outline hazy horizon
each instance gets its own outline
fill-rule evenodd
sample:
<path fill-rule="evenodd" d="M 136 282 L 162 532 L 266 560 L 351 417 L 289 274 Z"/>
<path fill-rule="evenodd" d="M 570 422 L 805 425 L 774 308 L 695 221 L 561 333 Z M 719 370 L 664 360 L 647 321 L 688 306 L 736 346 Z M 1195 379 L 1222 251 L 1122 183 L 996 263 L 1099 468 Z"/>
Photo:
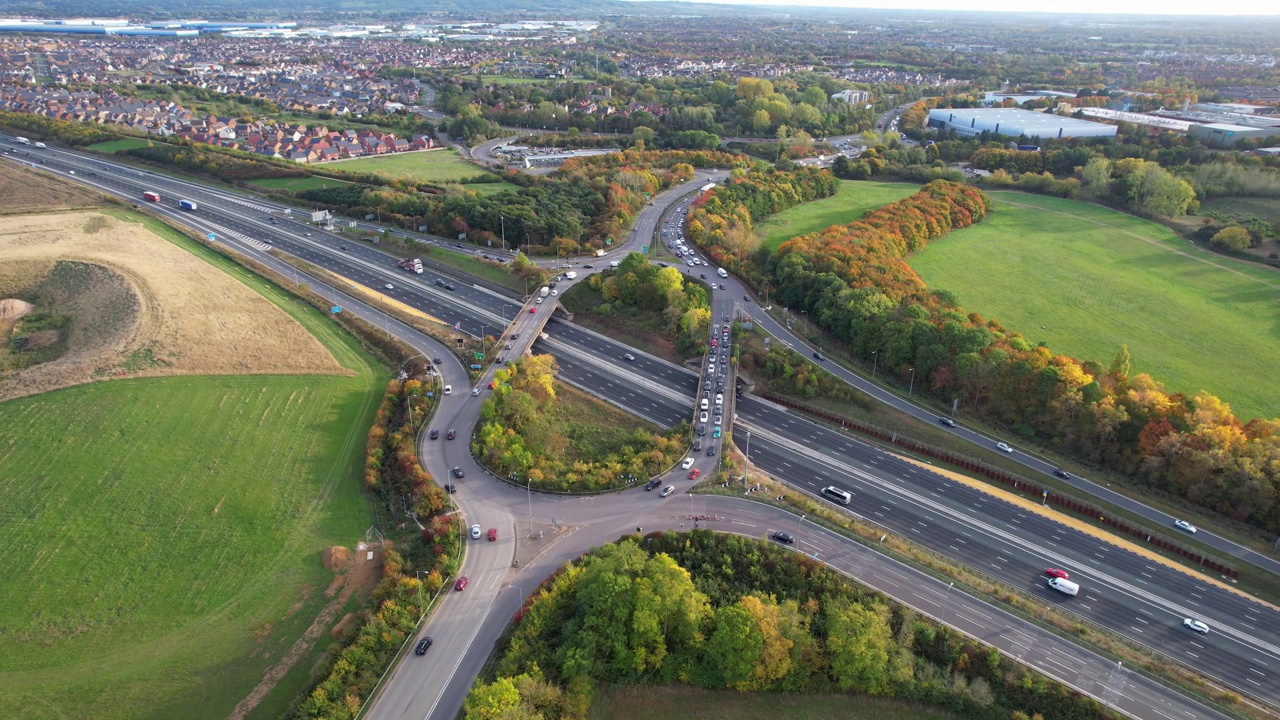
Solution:
<path fill-rule="evenodd" d="M 790 0 L 784 3 L 777 0 L 662 0 L 670 2 L 707 3 L 721 5 L 775 6 L 783 9 L 789 6 L 822 7 L 849 9 L 977 11 L 1060 14 L 1208 16 L 1212 17 L 1263 16 L 1280 18 L 1280 5 L 1274 0 L 1242 0 L 1222 6 L 1191 0 L 1133 0 L 1121 6 L 1110 0 L 1078 0 L 1062 5 L 1049 4 L 1045 7 L 1031 8 L 1016 0 L 970 0 L 960 3 L 943 0 Z M 630 2 L 646 2 L 659 0 L 624 0 Z"/>

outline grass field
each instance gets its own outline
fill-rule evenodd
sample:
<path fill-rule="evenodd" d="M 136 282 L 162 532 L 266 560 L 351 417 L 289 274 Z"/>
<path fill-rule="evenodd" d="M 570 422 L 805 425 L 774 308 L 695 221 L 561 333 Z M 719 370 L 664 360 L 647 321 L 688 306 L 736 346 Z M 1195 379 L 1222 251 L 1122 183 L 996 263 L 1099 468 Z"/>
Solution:
<path fill-rule="evenodd" d="M 570 463 L 576 460 L 597 462 L 631 442 L 636 429 L 659 433 L 662 429 L 565 383 L 556 382 L 556 398 L 540 427 L 551 429 L 569 441 L 564 447 L 558 448 Z M 536 443 L 537 434 L 526 429 L 526 437 Z"/>
<path fill-rule="evenodd" d="M 1272 198 L 1242 197 L 1226 197 L 1205 201 L 1200 208 L 1200 214 L 1204 215 L 1213 212 L 1221 213 L 1241 222 L 1246 222 L 1255 217 L 1266 222 L 1276 223 L 1280 221 L 1280 200 Z"/>
<path fill-rule="evenodd" d="M 1129 347 L 1134 372 L 1149 373 L 1172 390 L 1193 394 L 1203 388 L 1230 403 L 1240 419 L 1280 417 L 1280 387 L 1259 380 L 1270 375 L 1280 342 L 1277 302 L 1280 298 L 1280 275 L 1276 271 L 1203 252 L 1163 226 L 1087 203 L 1008 192 L 995 192 L 992 212 L 984 222 L 937 241 L 910 262 L 929 286 L 955 292 L 964 308 L 998 320 L 1010 330 L 1022 331 L 1033 344 L 1044 340 L 1053 351 L 1108 364 L 1122 343 Z"/>
<path fill-rule="evenodd" d="M 434 150 L 391 154 L 378 157 L 353 159 L 329 163 L 325 167 L 346 171 L 375 173 L 389 177 L 410 177 L 420 181 L 442 183 L 455 183 L 465 178 L 486 174 L 485 170 L 464 160 L 455 149 L 446 148 Z"/>
<path fill-rule="evenodd" d="M 315 617 L 332 576 L 319 562 L 324 548 L 358 541 L 370 517 L 358 483 L 364 436 L 379 397 L 382 375 L 357 345 L 316 311 L 303 307 L 260 279 L 239 270 L 231 273 L 303 323 L 353 375 L 180 376 L 92 383 L 0 404 L 0 543 L 7 581 L 0 584 L 0 716 L 31 718 L 225 718 Z M 290 673 L 254 716 L 277 717 L 308 680 L 304 673 Z M 222 267 L 231 265 L 200 248 L 196 253 Z M 317 650 L 299 663 L 310 668 Z"/>
<path fill-rule="evenodd" d="M 152 142 L 148 140 L 136 138 L 125 138 L 122 139 L 98 143 L 87 146 L 90 150 L 106 153 L 113 153 L 120 150 L 127 150 L 152 146 Z"/>
<path fill-rule="evenodd" d="M 833 225 L 847 224 L 859 219 L 866 211 L 878 208 L 914 194 L 920 189 L 918 185 L 906 183 L 867 182 L 859 181 L 841 181 L 839 189 L 834 196 L 798 206 L 772 216 L 758 226 L 755 231 L 769 249 L 775 249 L 783 242 L 790 238 L 824 229 Z"/>
<path fill-rule="evenodd" d="M 843 695 L 816 695 L 785 693 L 742 693 L 730 691 L 712 691 L 682 686 L 650 686 L 652 687 L 599 688 L 588 714 L 589 720 L 629 720 L 633 718 L 653 720 L 950 720 L 956 716 L 941 710 L 906 701 L 885 698 Z"/>
<path fill-rule="evenodd" d="M 343 181 L 325 177 L 308 176 L 299 178 L 267 178 L 249 181 L 253 185 L 266 188 L 287 190 L 291 192 L 297 192 L 310 189 L 333 187 L 348 184 Z"/>

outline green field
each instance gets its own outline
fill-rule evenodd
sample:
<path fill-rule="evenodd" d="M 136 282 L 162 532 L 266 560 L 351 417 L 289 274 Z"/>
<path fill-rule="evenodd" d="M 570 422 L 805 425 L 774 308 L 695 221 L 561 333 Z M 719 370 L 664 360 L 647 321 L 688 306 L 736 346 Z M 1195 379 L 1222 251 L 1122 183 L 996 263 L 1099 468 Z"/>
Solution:
<path fill-rule="evenodd" d="M 1280 417 L 1280 387 L 1268 382 L 1280 345 L 1280 275 L 1276 271 L 1204 252 L 1162 225 L 1082 202 L 1009 192 L 994 192 L 992 213 L 982 222 L 938 240 L 910 262 L 929 286 L 955 292 L 964 308 L 998 320 L 1009 330 L 1022 332 L 1033 344 L 1043 341 L 1055 352 L 1108 365 L 1122 343 L 1129 347 L 1134 372 L 1149 373 L 1171 390 L 1193 394 L 1203 388 L 1230 403 L 1240 419 Z"/>
<path fill-rule="evenodd" d="M 308 176 L 297 178 L 268 178 L 249 181 L 250 184 L 266 188 L 287 190 L 291 192 L 297 192 L 310 189 L 332 187 L 349 184 L 343 181 L 325 177 Z"/>
<path fill-rule="evenodd" d="M 328 546 L 358 542 L 371 517 L 359 484 L 364 437 L 379 398 L 383 375 L 357 345 L 324 317 L 242 270 L 228 269 L 306 325 L 354 376 L 206 376 L 124 380 L 89 384 L 0 404 L 0 561 L 7 575 L 0 587 L 0 716 L 30 718 L 225 718 L 309 624 L 326 601 L 322 593 L 332 577 L 321 565 L 320 554 Z M 318 650 L 308 654 L 254 715 L 275 718 L 303 688 Z"/>
<path fill-rule="evenodd" d="M 913 184 L 864 181 L 840 181 L 840 188 L 834 196 L 795 207 L 772 216 L 758 226 L 755 231 L 765 246 L 772 250 L 788 239 L 836 225 L 846 224 L 860 219 L 866 211 L 878 208 L 914 194 L 919 190 L 920 186 Z"/>
<path fill-rule="evenodd" d="M 127 150 L 152 146 L 152 142 L 148 140 L 135 138 L 125 138 L 123 139 L 115 140 L 98 143 L 87 146 L 88 149 L 105 153 L 113 153 L 120 150 Z"/>
<path fill-rule="evenodd" d="M 457 151 L 451 148 L 390 154 L 377 157 L 361 158 L 328 163 L 326 167 L 342 171 L 375 173 L 389 177 L 408 177 L 425 182 L 454 183 L 466 178 L 487 174 L 485 170 L 463 159 Z"/>
<path fill-rule="evenodd" d="M 1208 200 L 1201 204 L 1199 213 L 1204 216 L 1211 212 L 1221 213 L 1242 223 L 1246 223 L 1253 218 L 1272 223 L 1280 223 L 1280 199 L 1252 197 L 1225 197 Z"/>
<path fill-rule="evenodd" d="M 884 698 L 833 694 L 827 695 L 784 693 L 746 693 L 731 691 L 713 691 L 685 686 L 647 686 L 617 688 L 599 687 L 588 713 L 589 720 L 630 720 L 635 717 L 650 720 L 953 720 L 956 716 L 943 710 L 903 700 Z"/>

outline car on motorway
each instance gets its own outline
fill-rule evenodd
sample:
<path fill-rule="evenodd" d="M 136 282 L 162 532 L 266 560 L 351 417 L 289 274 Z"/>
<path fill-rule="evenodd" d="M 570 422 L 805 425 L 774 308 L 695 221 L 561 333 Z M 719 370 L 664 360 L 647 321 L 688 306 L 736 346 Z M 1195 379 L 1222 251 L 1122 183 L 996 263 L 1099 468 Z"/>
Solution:
<path fill-rule="evenodd" d="M 1197 619 L 1191 618 L 1185 618 L 1183 621 L 1183 626 L 1201 634 L 1207 634 L 1209 631 L 1209 627 L 1203 622 Z"/>
<path fill-rule="evenodd" d="M 430 637 L 425 637 L 416 644 L 414 653 L 420 656 L 425 655 L 428 650 L 433 644 L 433 639 Z"/>
<path fill-rule="evenodd" d="M 466 475 L 463 469 L 459 467 L 454 467 L 451 472 L 455 478 L 461 479 Z"/>
<path fill-rule="evenodd" d="M 450 429 L 447 434 L 447 439 L 452 440 L 456 438 L 456 429 Z"/>
<path fill-rule="evenodd" d="M 479 539 L 481 536 L 481 529 L 479 524 L 473 524 L 470 529 L 471 539 Z"/>
<path fill-rule="evenodd" d="M 496 541 L 498 537 L 498 531 L 494 528 L 490 528 L 487 534 L 488 540 L 491 542 Z"/>
<path fill-rule="evenodd" d="M 429 434 L 429 437 L 432 441 L 438 439 L 439 433 L 438 429 L 432 429 Z"/>
<path fill-rule="evenodd" d="M 938 421 L 941 424 L 948 427 L 956 427 L 955 421 L 950 418 L 943 416 L 939 416 Z"/>
<path fill-rule="evenodd" d="M 996 444 L 996 448 L 1001 451 L 1007 453 L 1013 453 L 1013 449 L 1007 444 L 1003 442 L 999 442 Z"/>
<path fill-rule="evenodd" d="M 390 290 L 394 289 L 394 285 L 390 283 L 388 283 L 384 285 L 384 289 Z"/>
<path fill-rule="evenodd" d="M 675 491 L 674 485 L 668 485 L 664 487 L 660 493 L 660 497 L 666 498 Z"/>
<path fill-rule="evenodd" d="M 1069 579 L 1069 574 L 1063 570 L 1055 568 L 1047 568 L 1044 572 L 1045 575 L 1051 577 L 1065 579 Z"/>
<path fill-rule="evenodd" d="M 461 592 L 466 588 L 469 583 L 468 577 L 462 575 L 455 584 L 455 591 Z M 478 537 L 478 534 L 475 536 Z"/>
<path fill-rule="evenodd" d="M 788 533 L 779 531 L 772 534 L 771 539 L 784 544 L 793 544 L 795 541 L 794 537 Z"/>
<path fill-rule="evenodd" d="M 700 469 L 695 468 L 688 474 L 688 479 L 693 480 L 697 479 L 701 474 Z"/>
<path fill-rule="evenodd" d="M 1070 479 L 1071 475 L 1061 468 L 1057 468 L 1053 471 L 1053 475 L 1065 479 Z"/>
<path fill-rule="evenodd" d="M 707 279 L 707 275 L 704 273 L 703 273 L 700 275 L 701 279 Z"/>
<path fill-rule="evenodd" d="M 710 444 L 707 449 L 706 454 L 709 458 L 716 455 L 716 448 L 714 444 Z"/>
<path fill-rule="evenodd" d="M 437 365 L 442 365 L 443 363 L 441 358 L 436 356 L 433 360 L 433 362 Z"/>
<path fill-rule="evenodd" d="M 445 284 L 444 280 L 440 279 L 436 279 L 434 282 L 437 287 L 445 287 Z"/>
<path fill-rule="evenodd" d="M 340 245 L 340 249 L 343 250 L 347 250 L 349 249 L 348 246 L 344 245 Z"/>
<path fill-rule="evenodd" d="M 644 487 L 645 491 L 651 491 L 657 487 L 662 483 L 658 478 L 654 478 L 647 482 Z"/>
<path fill-rule="evenodd" d="M 1174 524 L 1178 529 L 1191 534 L 1197 534 L 1197 528 L 1190 523 L 1184 520 L 1175 520 Z"/>
<path fill-rule="evenodd" d="M 819 362 L 824 361 L 824 359 L 821 355 L 821 354 L 816 351 L 812 353 L 813 358 Z"/>
<path fill-rule="evenodd" d="M 473 397 L 478 396 L 480 395 L 481 389 L 478 387 L 472 390 L 471 394 Z"/>
<path fill-rule="evenodd" d="M 634 355 L 630 353 L 627 353 L 623 355 L 623 359 L 629 361 L 633 361 L 636 359 Z"/>

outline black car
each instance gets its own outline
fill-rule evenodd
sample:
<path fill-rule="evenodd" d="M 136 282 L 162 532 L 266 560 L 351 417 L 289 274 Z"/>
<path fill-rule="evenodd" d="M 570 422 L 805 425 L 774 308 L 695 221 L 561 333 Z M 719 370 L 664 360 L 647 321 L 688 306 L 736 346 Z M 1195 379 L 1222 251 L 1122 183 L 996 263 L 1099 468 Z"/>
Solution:
<path fill-rule="evenodd" d="M 445 289 L 449 291 L 454 291 L 456 287 L 452 284 L 445 284 Z"/>
<path fill-rule="evenodd" d="M 445 286 L 445 282 L 441 279 L 437 279 L 436 281 L 435 279 L 435 285 L 439 287 L 443 287 Z"/>
<path fill-rule="evenodd" d="M 715 445 L 712 445 L 707 448 L 706 455 L 709 457 L 715 456 L 716 452 L 716 448 Z"/>
<path fill-rule="evenodd" d="M 704 273 L 701 274 L 701 279 L 707 279 L 707 275 Z"/>
<path fill-rule="evenodd" d="M 786 544 L 793 544 L 795 541 L 794 537 L 785 532 L 776 532 L 770 537 L 775 541 Z"/>
<path fill-rule="evenodd" d="M 748 295 L 744 295 L 743 297 L 743 301 L 745 302 L 749 302 L 750 300 Z"/>
<path fill-rule="evenodd" d="M 955 421 L 949 418 L 941 415 L 938 419 L 938 422 L 943 425 L 949 427 L 955 427 L 956 425 Z"/>
<path fill-rule="evenodd" d="M 694 452 L 701 451 L 702 447 L 702 443 L 701 439 L 699 439 L 694 441 L 692 448 Z"/>
<path fill-rule="evenodd" d="M 433 357 L 433 362 L 437 365 L 442 365 L 443 363 L 442 359 L 439 357 L 435 357 L 434 359 Z"/>
<path fill-rule="evenodd" d="M 452 473 L 454 477 L 460 479 L 464 478 L 465 474 L 462 468 L 458 467 L 452 468 Z"/>
<path fill-rule="evenodd" d="M 1065 479 L 1070 479 L 1071 475 L 1059 467 L 1052 472 L 1056 476 Z"/>
<path fill-rule="evenodd" d="M 819 361 L 823 361 L 823 357 L 817 352 L 813 352 L 812 355 L 815 360 Z"/>
<path fill-rule="evenodd" d="M 343 250 L 348 250 L 348 246 L 344 245 L 340 245 L 340 249 Z"/>
<path fill-rule="evenodd" d="M 647 491 L 651 491 L 657 487 L 661 484 L 661 480 L 654 478 L 647 482 L 643 488 Z"/>
<path fill-rule="evenodd" d="M 594 269 L 594 266 L 591 264 L 586 264 L 582 266 L 585 269 Z"/>
<path fill-rule="evenodd" d="M 447 439 L 452 440 L 456 438 L 456 429 L 450 429 L 447 434 Z"/>
<path fill-rule="evenodd" d="M 438 429 L 432 429 L 429 434 L 430 440 L 434 440 L 438 439 L 439 435 Z"/>
<path fill-rule="evenodd" d="M 433 639 L 430 637 L 425 637 L 416 644 L 414 652 L 417 656 L 425 655 L 428 650 L 433 644 Z"/>

